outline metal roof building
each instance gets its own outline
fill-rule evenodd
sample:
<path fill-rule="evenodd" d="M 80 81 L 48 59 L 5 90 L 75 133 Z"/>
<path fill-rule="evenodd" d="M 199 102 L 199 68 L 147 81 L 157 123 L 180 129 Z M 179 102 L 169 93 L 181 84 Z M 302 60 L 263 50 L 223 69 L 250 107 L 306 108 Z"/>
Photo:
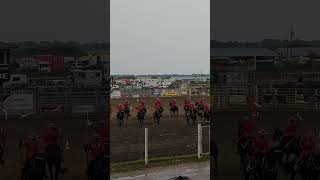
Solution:
<path fill-rule="evenodd" d="M 210 53 L 211 53 L 211 57 L 251 57 L 275 57 L 279 56 L 277 53 L 271 50 L 264 48 L 211 48 Z"/>

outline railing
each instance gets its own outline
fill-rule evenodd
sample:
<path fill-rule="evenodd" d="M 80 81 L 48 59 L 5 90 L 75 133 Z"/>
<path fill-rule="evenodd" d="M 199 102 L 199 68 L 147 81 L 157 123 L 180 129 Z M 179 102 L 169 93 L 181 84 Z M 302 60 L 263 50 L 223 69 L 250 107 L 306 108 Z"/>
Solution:
<path fill-rule="evenodd" d="M 108 97 L 109 93 L 107 88 L 102 88 L 96 87 L 98 88 L 84 89 L 75 88 L 57 87 L 52 87 L 48 88 L 42 87 L 36 87 L 32 89 L 20 90 L 8 90 L 10 91 L 5 90 L 0 94 L 3 102 L 8 96 L 15 94 L 28 94 L 33 96 L 33 102 L 24 102 L 33 106 L 33 112 L 41 112 L 42 107 L 53 106 L 51 105 L 59 106 L 63 106 L 66 111 L 72 111 L 73 107 L 80 106 L 90 106 L 94 107 L 97 112 L 105 112 L 107 109 L 107 105 Z"/>
<path fill-rule="evenodd" d="M 213 84 L 211 94 L 214 100 L 214 107 L 217 109 L 241 109 L 248 108 L 248 105 L 252 96 L 257 96 L 260 104 L 266 109 L 271 109 L 275 110 L 288 109 L 313 110 L 320 110 L 320 89 L 316 88 L 311 88 L 278 86 L 280 84 L 270 83 L 258 83 L 254 84 L 246 83 L 228 83 L 226 84 Z"/>

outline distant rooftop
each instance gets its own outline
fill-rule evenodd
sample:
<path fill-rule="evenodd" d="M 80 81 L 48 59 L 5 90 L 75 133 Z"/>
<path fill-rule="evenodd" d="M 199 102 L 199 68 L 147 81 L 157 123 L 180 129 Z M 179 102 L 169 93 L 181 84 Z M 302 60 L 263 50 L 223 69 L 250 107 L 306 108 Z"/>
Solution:
<path fill-rule="evenodd" d="M 279 56 L 277 53 L 271 50 L 264 48 L 211 48 L 211 57 L 246 57 L 263 56 L 268 57 L 266 56 L 273 57 Z"/>
<path fill-rule="evenodd" d="M 320 48 L 318 47 L 293 47 L 295 48 L 291 48 L 292 52 L 292 56 L 307 56 L 312 54 L 320 56 Z M 288 54 L 287 53 L 287 48 L 281 48 L 277 50 L 282 53 L 284 55 Z"/>
<path fill-rule="evenodd" d="M 0 49 L 14 49 L 18 47 L 16 46 L 11 44 L 0 42 Z"/>

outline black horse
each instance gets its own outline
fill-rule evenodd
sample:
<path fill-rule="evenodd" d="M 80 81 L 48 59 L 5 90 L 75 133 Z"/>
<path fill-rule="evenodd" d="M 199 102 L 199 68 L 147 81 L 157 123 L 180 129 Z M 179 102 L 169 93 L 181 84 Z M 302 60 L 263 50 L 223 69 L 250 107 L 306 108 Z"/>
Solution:
<path fill-rule="evenodd" d="M 291 180 L 294 180 L 297 173 L 296 168 L 296 164 L 302 151 L 300 144 L 300 138 L 297 138 L 295 137 L 290 139 L 282 138 L 282 142 L 281 142 L 283 153 L 280 165 L 281 165 L 283 170 L 289 174 L 290 174 L 291 178 Z"/>
<path fill-rule="evenodd" d="M 304 180 L 318 180 L 320 167 L 320 162 L 319 155 L 310 155 L 304 158 L 305 159 L 300 159 L 297 163 L 297 168 L 296 170 L 300 173 Z"/>
<path fill-rule="evenodd" d="M 196 106 L 196 110 L 197 114 L 202 121 L 204 114 L 204 107 L 202 105 L 198 104 Z"/>
<path fill-rule="evenodd" d="M 186 105 L 184 106 L 185 116 L 187 117 L 189 111 L 189 107 Z"/>
<path fill-rule="evenodd" d="M 192 120 L 192 125 L 195 125 L 196 124 L 197 116 L 196 111 L 194 110 L 191 110 L 187 111 L 187 116 L 186 117 L 188 126 L 190 126 L 190 120 Z"/>
<path fill-rule="evenodd" d="M 117 113 L 117 118 L 119 121 L 119 125 L 122 126 L 123 125 L 123 121 L 125 117 L 125 111 L 122 110 Z"/>
<path fill-rule="evenodd" d="M 89 161 L 88 170 L 88 179 L 91 180 L 107 180 L 109 175 L 108 172 L 109 157 L 105 154 L 101 153 L 103 154 L 98 155 L 95 159 L 90 162 Z"/>
<path fill-rule="evenodd" d="M 4 163 L 4 155 L 6 147 L 7 132 L 3 129 L 5 128 L 1 128 L 0 133 L 0 165 L 4 165 L 5 161 Z"/>
<path fill-rule="evenodd" d="M 47 163 L 45 155 L 41 153 L 34 155 L 33 157 L 25 162 L 24 163 L 22 169 L 21 179 L 24 180 L 42 180 L 46 179 L 47 175 L 46 174 L 46 165 Z"/>
<path fill-rule="evenodd" d="M 161 110 L 156 110 L 153 114 L 154 123 L 155 121 L 158 125 L 160 123 L 161 115 Z"/>
<path fill-rule="evenodd" d="M 61 165 L 63 161 L 63 151 L 58 145 L 54 144 L 50 145 L 48 145 L 45 150 L 45 154 L 49 171 L 50 177 L 51 180 L 58 180 L 59 178 L 60 173 L 62 172 L 62 168 Z"/>
<path fill-rule="evenodd" d="M 125 110 L 124 108 L 124 117 L 127 121 L 130 115 L 130 108 L 126 108 Z"/>
<path fill-rule="evenodd" d="M 204 111 L 204 114 L 203 115 L 206 121 L 210 121 L 211 112 L 209 109 L 208 111 Z"/>
<path fill-rule="evenodd" d="M 175 113 L 178 117 L 178 112 L 179 110 L 177 106 L 176 105 L 172 106 L 170 102 L 169 108 L 170 106 L 170 111 L 171 115 L 175 115 Z"/>
<path fill-rule="evenodd" d="M 143 111 L 139 111 L 137 115 L 137 118 L 141 126 L 144 124 L 145 114 L 146 111 L 142 110 Z"/>

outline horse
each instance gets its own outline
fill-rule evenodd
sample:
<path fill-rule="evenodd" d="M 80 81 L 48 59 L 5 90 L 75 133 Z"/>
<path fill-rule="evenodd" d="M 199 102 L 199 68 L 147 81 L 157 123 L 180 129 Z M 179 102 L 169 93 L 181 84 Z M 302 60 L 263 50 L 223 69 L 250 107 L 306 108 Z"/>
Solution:
<path fill-rule="evenodd" d="M 6 147 L 7 132 L 3 129 L 5 128 L 1 128 L 0 133 L 0 139 L 1 137 L 0 142 L 0 165 L 4 165 L 5 161 L 4 163 L 4 155 Z"/>
<path fill-rule="evenodd" d="M 176 114 L 178 117 L 178 112 L 179 110 L 177 106 L 176 105 L 172 106 L 170 102 L 169 108 L 170 106 L 170 111 L 171 115 L 172 115 Z"/>
<path fill-rule="evenodd" d="M 261 161 L 258 161 L 258 171 L 259 179 L 262 180 L 276 180 L 277 178 L 277 162 L 276 153 L 275 155 L 273 151 L 270 151 L 266 156 L 261 159 Z"/>
<path fill-rule="evenodd" d="M 139 111 L 137 115 L 137 118 L 141 126 L 142 125 L 143 125 L 145 117 L 146 111 L 144 110 L 140 111 Z"/>
<path fill-rule="evenodd" d="M 188 126 L 190 126 L 190 124 L 189 120 L 191 119 L 192 121 L 192 125 L 195 125 L 197 118 L 196 112 L 197 111 L 193 110 L 194 111 L 190 110 L 188 111 L 187 112 L 187 117 L 186 118 Z"/>
<path fill-rule="evenodd" d="M 39 153 L 37 154 L 36 154 L 29 160 L 25 162 L 22 168 L 22 172 L 21 177 L 22 180 L 43 180 L 47 178 L 46 171 L 46 163 L 47 163 L 45 155 L 43 153 Z"/>
<path fill-rule="evenodd" d="M 203 117 L 204 117 L 206 121 L 210 121 L 211 111 L 209 110 L 205 111 L 204 112 Z"/>
<path fill-rule="evenodd" d="M 124 108 L 124 117 L 127 121 L 128 120 L 130 112 L 130 108 L 126 108 L 125 110 Z"/>
<path fill-rule="evenodd" d="M 299 160 L 299 155 L 301 154 L 302 150 L 300 144 L 300 138 L 295 137 L 289 140 L 283 140 L 283 137 L 281 142 L 283 149 L 283 155 L 281 160 L 281 164 L 284 170 L 289 174 L 290 174 L 292 180 L 294 180 L 297 173 L 296 169 L 295 169 L 297 161 Z"/>
<path fill-rule="evenodd" d="M 117 118 L 119 121 L 119 125 L 122 126 L 125 115 L 125 111 L 122 110 L 117 113 Z"/>
<path fill-rule="evenodd" d="M 103 153 L 99 155 L 95 159 L 90 162 L 88 166 L 88 179 L 91 180 L 107 180 L 109 175 L 108 169 L 109 161 L 109 157 L 105 154 L 107 153 Z"/>
<path fill-rule="evenodd" d="M 185 105 L 184 108 L 186 118 L 187 117 L 189 109 L 188 105 Z"/>
<path fill-rule="evenodd" d="M 204 115 L 204 107 L 201 105 L 199 103 L 196 107 L 196 109 L 197 115 L 200 117 L 201 121 Z"/>
<path fill-rule="evenodd" d="M 219 156 L 218 147 L 215 141 L 211 141 L 210 144 L 210 148 L 211 146 L 210 151 L 211 151 L 210 154 L 212 155 L 211 158 L 211 162 L 215 163 L 214 164 L 214 174 L 217 175 L 218 175 L 218 158 Z"/>
<path fill-rule="evenodd" d="M 62 169 L 61 164 L 63 160 L 63 152 L 61 148 L 57 145 L 55 144 L 51 144 L 53 145 L 48 145 L 45 149 L 45 154 L 49 171 L 50 177 L 51 180 L 57 180 L 59 179 L 59 175 Z"/>
<path fill-rule="evenodd" d="M 156 110 L 153 114 L 154 123 L 155 122 L 157 122 L 158 125 L 160 123 L 161 115 L 161 110 Z"/>
<path fill-rule="evenodd" d="M 303 159 L 304 160 L 300 159 L 297 163 L 297 171 L 298 169 L 300 173 L 304 180 L 317 180 L 319 175 L 319 156 L 311 155 L 310 155 Z M 299 170 L 298 168 L 299 166 Z"/>

